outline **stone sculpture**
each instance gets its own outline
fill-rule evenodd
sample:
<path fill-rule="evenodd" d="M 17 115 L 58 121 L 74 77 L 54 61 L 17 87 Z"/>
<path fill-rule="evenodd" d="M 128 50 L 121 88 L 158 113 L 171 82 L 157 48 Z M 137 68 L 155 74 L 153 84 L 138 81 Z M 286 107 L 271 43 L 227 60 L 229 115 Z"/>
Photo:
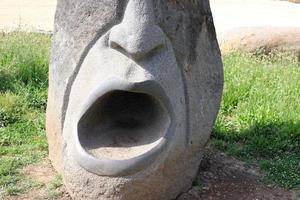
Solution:
<path fill-rule="evenodd" d="M 85 0 L 58 0 L 50 68 L 49 92 L 47 112 L 47 129 L 50 157 L 54 166 L 62 175 L 68 191 L 73 199 L 137 200 L 164 199 L 173 199 L 182 192 L 186 191 L 191 185 L 199 166 L 204 147 L 207 142 L 219 108 L 223 84 L 223 73 L 221 60 L 208 0 Z"/>

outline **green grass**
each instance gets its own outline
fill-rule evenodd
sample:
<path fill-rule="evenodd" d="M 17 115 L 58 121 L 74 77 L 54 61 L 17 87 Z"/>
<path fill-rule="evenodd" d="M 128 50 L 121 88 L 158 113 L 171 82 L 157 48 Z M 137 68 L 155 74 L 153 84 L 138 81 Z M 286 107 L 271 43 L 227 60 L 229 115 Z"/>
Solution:
<path fill-rule="evenodd" d="M 225 72 L 225 86 L 221 110 L 214 128 L 213 138 L 213 142 L 217 148 L 230 154 L 246 160 L 257 161 L 263 170 L 267 173 L 266 180 L 288 188 L 300 188 L 300 64 L 297 59 L 291 56 L 277 56 L 273 55 L 265 56 L 257 56 L 243 55 L 234 53 L 223 57 Z"/>
<path fill-rule="evenodd" d="M 0 186 L 6 195 L 16 195 L 36 185 L 36 184 L 25 177 L 20 170 L 23 166 L 40 161 L 47 153 L 47 145 L 45 137 L 45 131 L 44 124 L 47 90 L 47 77 L 50 43 L 50 36 L 40 34 L 28 33 L 12 33 L 8 34 L 2 33 L 0 36 L 0 127 Z"/>
<path fill-rule="evenodd" d="M 60 189 L 63 184 L 62 177 L 60 175 L 56 175 L 53 179 L 48 187 L 48 195 L 50 198 L 51 199 L 56 199 L 60 197 L 61 196 L 61 192 Z"/>
<path fill-rule="evenodd" d="M 300 65 L 296 58 L 270 55 L 266 56 L 259 55 L 253 56 L 234 53 L 223 57 L 225 70 L 225 87 L 221 110 L 213 130 L 213 144 L 221 150 L 245 160 L 258 162 L 261 168 L 267 172 L 266 181 L 278 184 L 287 188 L 300 188 Z M 0 194 L 3 189 L 6 195 L 17 195 L 33 187 L 40 187 L 37 183 L 25 177 L 20 170 L 26 165 L 38 162 L 47 155 L 47 147 L 44 124 L 47 92 L 47 73 L 49 60 L 50 36 L 46 35 L 29 33 L 12 33 L 0 35 L 0 176 Z M 61 184 L 61 178 L 55 178 L 53 185 L 48 189 L 53 196 L 57 196 L 59 192 L 58 188 Z"/>

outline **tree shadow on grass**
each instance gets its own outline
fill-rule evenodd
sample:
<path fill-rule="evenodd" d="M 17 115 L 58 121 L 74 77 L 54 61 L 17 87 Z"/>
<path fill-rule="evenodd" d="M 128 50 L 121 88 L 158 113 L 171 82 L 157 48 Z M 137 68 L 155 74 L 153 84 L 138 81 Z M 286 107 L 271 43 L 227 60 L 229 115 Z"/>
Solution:
<path fill-rule="evenodd" d="M 216 125 L 214 128 L 212 138 L 213 145 L 218 149 L 243 160 L 254 161 L 258 163 L 262 169 L 267 172 L 266 180 L 276 183 L 287 188 L 300 188 L 300 123 L 288 122 L 277 123 L 272 122 L 268 123 L 257 123 L 244 130 L 238 131 L 222 129 Z"/>

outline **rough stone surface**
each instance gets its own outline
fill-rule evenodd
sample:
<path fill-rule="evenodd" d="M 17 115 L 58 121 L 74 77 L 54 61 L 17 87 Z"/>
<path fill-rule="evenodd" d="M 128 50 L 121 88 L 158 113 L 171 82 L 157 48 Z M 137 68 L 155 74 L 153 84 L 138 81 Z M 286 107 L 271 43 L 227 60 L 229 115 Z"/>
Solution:
<path fill-rule="evenodd" d="M 221 38 L 219 39 L 221 50 L 222 48 L 222 53 L 227 53 L 236 50 L 247 52 L 253 52 L 257 50 L 261 49 L 268 52 L 272 51 L 289 52 L 296 54 L 300 57 L 300 27 L 249 27 L 247 28 L 238 28 L 233 30 L 229 32 Z"/>
<path fill-rule="evenodd" d="M 130 0 L 126 1 L 108 0 L 90 0 L 86 1 L 72 0 L 59 0 L 57 7 L 50 68 L 49 91 L 47 114 L 47 129 L 50 157 L 55 168 L 62 173 L 67 190 L 74 199 L 111 199 L 115 200 L 156 199 L 172 199 L 189 188 L 196 175 L 206 143 L 219 108 L 223 83 L 223 73 L 221 60 L 208 0 L 177 1 L 173 0 Z"/>

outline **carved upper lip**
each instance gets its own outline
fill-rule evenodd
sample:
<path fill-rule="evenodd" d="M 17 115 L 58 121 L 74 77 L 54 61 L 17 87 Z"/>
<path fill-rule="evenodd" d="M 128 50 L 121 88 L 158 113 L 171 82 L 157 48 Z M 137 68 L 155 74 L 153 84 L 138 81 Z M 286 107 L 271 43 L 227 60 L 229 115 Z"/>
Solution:
<path fill-rule="evenodd" d="M 99 85 L 86 100 L 80 112 L 74 125 L 74 141 L 72 147 L 73 156 L 80 166 L 84 168 L 88 171 L 99 175 L 108 176 L 124 176 L 136 173 L 147 167 L 158 158 L 160 154 L 164 152 L 167 148 L 174 131 L 173 130 L 174 116 L 171 104 L 162 87 L 156 82 L 152 80 L 149 80 L 141 82 L 130 82 L 116 78 L 112 78 Z M 112 91 L 117 91 L 125 91 L 150 95 L 161 102 L 165 109 L 170 119 L 170 124 L 166 129 L 163 136 L 159 140 L 155 146 L 147 151 L 141 154 L 131 158 L 121 160 L 105 158 L 106 157 L 96 157 L 89 153 L 82 145 L 79 138 L 78 125 L 80 120 L 88 110 L 99 98 Z"/>

